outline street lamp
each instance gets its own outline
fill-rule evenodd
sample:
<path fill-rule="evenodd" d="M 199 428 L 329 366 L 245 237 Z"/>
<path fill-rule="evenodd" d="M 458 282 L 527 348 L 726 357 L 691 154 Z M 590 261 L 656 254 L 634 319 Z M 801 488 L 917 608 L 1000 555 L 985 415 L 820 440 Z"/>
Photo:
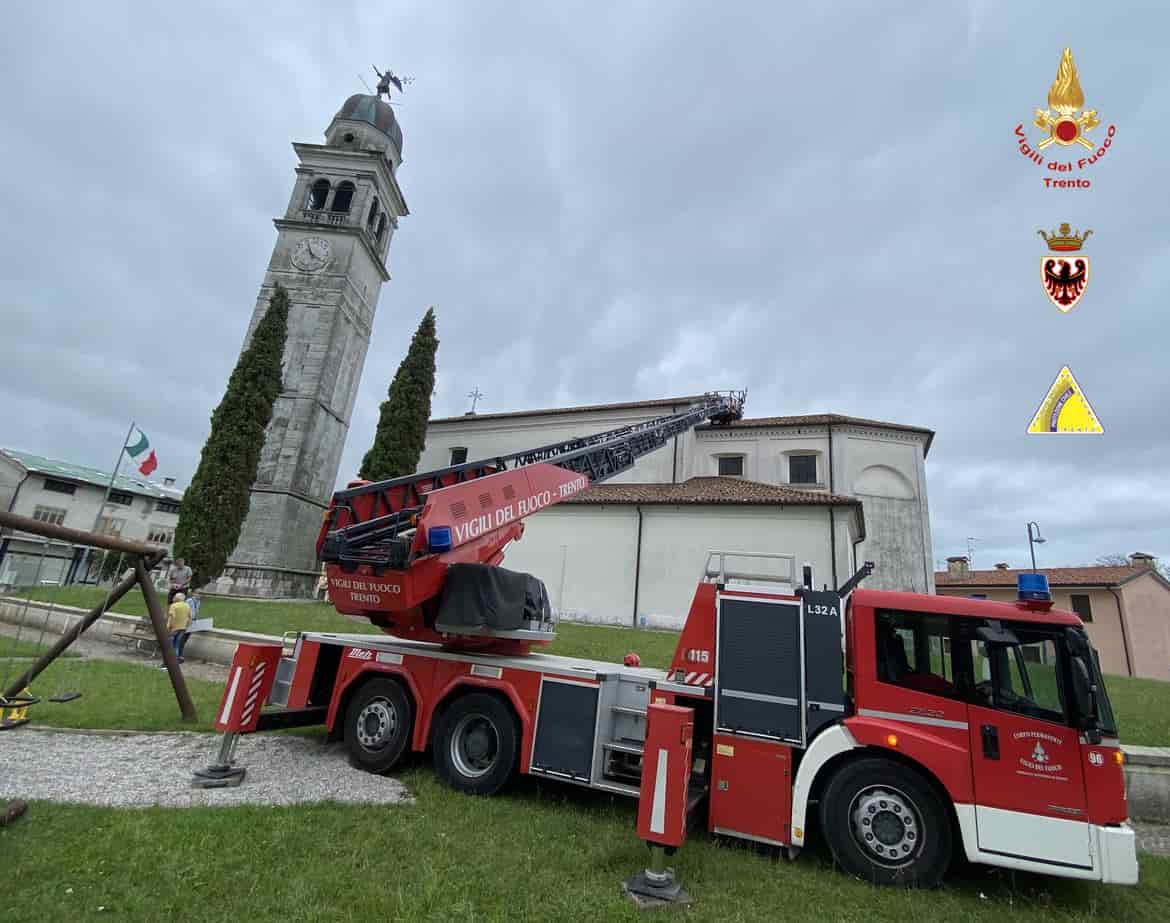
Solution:
<path fill-rule="evenodd" d="M 1035 521 L 1027 523 L 1027 529 L 1032 565 L 1032 571 L 1036 573 L 1035 544 L 1042 544 L 1046 541 L 1040 534 L 1040 530 L 1038 525 Z"/>

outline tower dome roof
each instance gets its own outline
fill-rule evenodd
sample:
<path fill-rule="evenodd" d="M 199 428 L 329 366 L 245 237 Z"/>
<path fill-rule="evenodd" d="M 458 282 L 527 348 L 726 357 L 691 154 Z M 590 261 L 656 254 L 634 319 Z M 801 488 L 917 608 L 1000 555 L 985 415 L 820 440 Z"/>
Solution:
<path fill-rule="evenodd" d="M 333 119 L 345 119 L 365 122 L 373 126 L 391 139 L 401 156 L 403 137 L 392 107 L 379 97 L 363 94 L 355 94 L 348 98 Z"/>

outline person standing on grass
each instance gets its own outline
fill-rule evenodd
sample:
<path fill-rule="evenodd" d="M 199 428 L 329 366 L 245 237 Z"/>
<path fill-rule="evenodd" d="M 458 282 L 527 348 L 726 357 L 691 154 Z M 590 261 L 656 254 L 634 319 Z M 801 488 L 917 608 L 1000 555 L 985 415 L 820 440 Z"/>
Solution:
<path fill-rule="evenodd" d="M 176 558 L 169 571 L 168 578 L 170 587 L 168 595 L 168 606 L 173 602 L 177 594 L 187 594 L 193 574 L 191 568 L 186 565 L 183 558 Z"/>
<path fill-rule="evenodd" d="M 182 651 L 185 641 L 185 636 L 190 625 L 191 617 L 191 610 L 182 592 L 177 592 L 168 610 L 167 627 L 175 655 L 180 663 L 184 662 Z M 165 670 L 165 661 L 161 668 Z"/>
<path fill-rule="evenodd" d="M 185 599 L 190 610 L 190 621 L 187 630 L 184 631 L 179 644 L 178 654 L 181 661 L 185 647 L 192 633 L 191 629 L 196 619 L 199 618 L 199 613 L 201 605 L 201 591 L 195 590 Z"/>

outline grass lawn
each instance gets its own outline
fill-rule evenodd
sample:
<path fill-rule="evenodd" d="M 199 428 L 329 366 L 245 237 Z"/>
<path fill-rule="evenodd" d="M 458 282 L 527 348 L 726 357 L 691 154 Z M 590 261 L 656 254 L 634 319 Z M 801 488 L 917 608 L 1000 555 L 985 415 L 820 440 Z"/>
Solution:
<path fill-rule="evenodd" d="M 67 662 L 59 659 L 32 683 L 32 693 L 44 699 L 64 691 L 80 691 L 83 697 L 67 703 L 50 703 L 45 701 L 29 709 L 29 716 L 36 724 L 55 727 L 130 730 L 178 730 L 211 731 L 215 713 L 223 693 L 223 684 L 186 677 L 186 682 L 200 720 L 192 723 L 182 721 L 168 675 L 153 662 L 142 665 L 121 662 L 88 660 Z M 24 669 L 26 662 L 0 663 L 0 679 L 6 669 Z"/>
<path fill-rule="evenodd" d="M 46 635 L 46 639 L 39 644 L 36 640 L 37 632 L 32 632 L 32 641 L 27 633 L 20 639 L 0 634 L 0 658 L 32 658 L 48 650 L 49 646 L 58 638 L 54 635 Z M 2 682 L 7 670 L 12 671 L 14 678 L 17 672 L 14 664 L 0 665 L 0 682 Z M 67 650 L 64 656 L 73 657 L 77 655 Z M 24 669 L 30 664 L 21 664 L 19 669 Z"/>
<path fill-rule="evenodd" d="M 463 796 L 442 786 L 426 765 L 417 764 L 399 774 L 416 798 L 415 804 L 395 807 L 338 806 L 118 810 L 34 803 L 25 819 L 0 831 L 8 887 L 0 891 L 0 918 L 30 920 L 107 918 L 217 920 L 245 913 L 249 919 L 430 920 L 645 920 L 619 896 L 619 883 L 644 865 L 647 851 L 636 838 L 634 804 L 576 789 L 521 782 L 509 794 L 487 800 Z M 1142 856 L 1142 884 L 1127 888 L 968 868 L 954 871 L 942 889 L 928 893 L 874 888 L 835 872 L 819 848 L 809 849 L 792 865 L 766 850 L 718 842 L 696 833 L 672 860 L 696 903 L 686 919 L 722 921 L 789 919 L 853 921 L 1083 921 L 1164 921 L 1170 898 L 1170 860 Z"/>

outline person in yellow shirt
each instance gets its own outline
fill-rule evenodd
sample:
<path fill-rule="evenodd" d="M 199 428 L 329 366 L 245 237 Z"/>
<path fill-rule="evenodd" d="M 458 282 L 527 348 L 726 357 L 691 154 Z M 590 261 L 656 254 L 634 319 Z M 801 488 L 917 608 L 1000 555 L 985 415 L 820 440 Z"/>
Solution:
<path fill-rule="evenodd" d="M 180 592 L 175 594 L 174 600 L 168 609 L 167 628 L 170 634 L 172 646 L 176 657 L 180 663 L 185 662 L 182 654 L 188 635 L 191 619 L 191 610 L 184 593 Z"/>

